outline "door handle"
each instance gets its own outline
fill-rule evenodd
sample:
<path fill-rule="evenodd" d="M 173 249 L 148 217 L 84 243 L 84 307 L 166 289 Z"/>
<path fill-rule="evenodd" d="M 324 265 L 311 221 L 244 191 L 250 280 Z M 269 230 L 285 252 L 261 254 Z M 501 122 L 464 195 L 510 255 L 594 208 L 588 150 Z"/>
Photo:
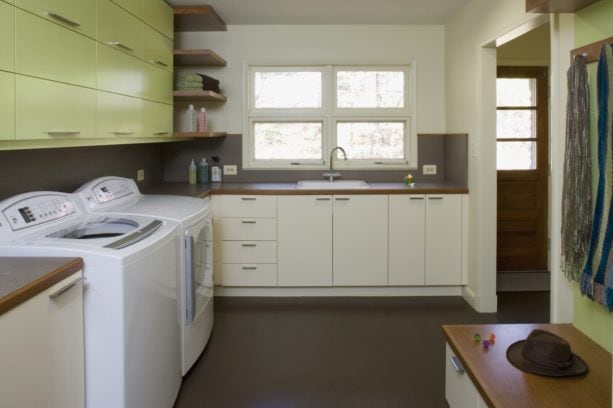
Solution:
<path fill-rule="evenodd" d="M 253 220 L 242 220 L 241 223 L 244 224 L 256 224 L 257 222 Z"/>
<path fill-rule="evenodd" d="M 62 16 L 52 11 L 48 11 L 46 14 L 50 17 L 65 24 L 69 25 L 73 27 L 80 27 L 80 23 Z"/>
<path fill-rule="evenodd" d="M 82 132 L 78 131 L 48 131 L 47 134 L 51 136 L 75 136 L 80 134 Z"/>
<path fill-rule="evenodd" d="M 124 49 L 125 50 L 130 52 L 134 52 L 134 49 L 133 49 L 118 41 L 109 41 L 111 42 L 107 42 L 107 44 L 113 46 Z"/>
<path fill-rule="evenodd" d="M 67 284 L 61 288 L 49 295 L 49 298 L 53 300 L 57 299 L 59 297 L 63 294 L 67 292 L 74 287 L 79 283 L 85 280 L 85 277 L 80 277 L 75 280 Z"/>
<path fill-rule="evenodd" d="M 462 364 L 456 356 L 451 356 L 450 359 L 450 361 L 452 365 L 457 372 L 461 374 L 465 372 L 465 370 Z"/>
<path fill-rule="evenodd" d="M 240 246 L 245 247 L 256 247 L 256 244 L 243 244 Z"/>
<path fill-rule="evenodd" d="M 348 201 L 351 199 L 348 197 L 339 197 L 334 199 L 337 201 Z"/>
<path fill-rule="evenodd" d="M 257 270 L 257 267 L 253 266 L 242 266 L 242 270 Z"/>
<path fill-rule="evenodd" d="M 424 200 L 424 197 L 411 197 L 408 199 L 413 200 Z"/>

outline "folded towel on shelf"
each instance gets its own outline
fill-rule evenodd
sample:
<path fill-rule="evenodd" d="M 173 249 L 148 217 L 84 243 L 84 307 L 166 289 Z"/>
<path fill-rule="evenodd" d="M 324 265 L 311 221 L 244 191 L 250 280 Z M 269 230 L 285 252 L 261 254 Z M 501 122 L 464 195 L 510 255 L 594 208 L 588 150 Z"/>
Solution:
<path fill-rule="evenodd" d="M 198 75 L 200 74 L 186 72 L 182 72 L 177 74 L 177 81 L 181 81 L 196 82 L 202 84 L 203 80 L 202 76 Z"/>
<path fill-rule="evenodd" d="M 175 85 L 177 88 L 182 87 L 196 87 L 202 89 L 204 84 L 196 82 L 192 81 L 177 80 L 175 83 Z"/>

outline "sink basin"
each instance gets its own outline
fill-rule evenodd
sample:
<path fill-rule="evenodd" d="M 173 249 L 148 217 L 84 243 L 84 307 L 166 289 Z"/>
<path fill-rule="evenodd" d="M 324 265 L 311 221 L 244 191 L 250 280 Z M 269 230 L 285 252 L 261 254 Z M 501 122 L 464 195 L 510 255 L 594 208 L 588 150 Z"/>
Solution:
<path fill-rule="evenodd" d="M 361 180 L 337 180 L 332 182 L 324 180 L 305 180 L 297 182 L 296 188 L 299 189 L 367 189 L 371 187 L 365 181 Z"/>

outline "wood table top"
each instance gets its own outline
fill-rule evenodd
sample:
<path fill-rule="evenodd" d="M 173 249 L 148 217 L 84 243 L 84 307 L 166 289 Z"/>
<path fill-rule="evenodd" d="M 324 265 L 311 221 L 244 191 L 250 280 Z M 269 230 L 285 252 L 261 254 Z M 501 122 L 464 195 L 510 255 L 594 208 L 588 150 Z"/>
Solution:
<path fill-rule="evenodd" d="M 584 408 L 595 407 L 611 408 L 612 382 L 612 355 L 570 324 L 494 324 L 492 325 L 443 325 L 443 331 L 448 343 L 462 363 L 465 369 L 483 398 L 490 407 L 522 408 L 526 407 L 551 408 L 577 407 Z M 572 352 L 581 357 L 589 365 L 589 372 L 582 376 L 557 378 L 540 376 L 524 372 L 516 368 L 507 361 L 506 350 L 514 342 L 525 339 L 533 329 L 541 329 L 549 331 L 565 339 L 570 343 Z M 489 348 L 489 352 L 484 352 L 481 345 L 476 345 L 473 338 L 477 332 L 486 340 L 491 333 L 495 333 L 495 344 Z"/>

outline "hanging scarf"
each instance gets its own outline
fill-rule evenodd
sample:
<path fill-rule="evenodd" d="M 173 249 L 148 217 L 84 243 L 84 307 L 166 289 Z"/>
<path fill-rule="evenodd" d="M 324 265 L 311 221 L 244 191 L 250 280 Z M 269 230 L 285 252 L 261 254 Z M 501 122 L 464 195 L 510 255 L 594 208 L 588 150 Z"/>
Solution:
<path fill-rule="evenodd" d="M 567 73 L 568 90 L 565 152 L 562 205 L 562 252 L 561 269 L 569 280 L 579 281 L 588 250 L 592 220 L 592 196 L 591 165 L 589 122 L 589 92 L 586 61 L 585 56 L 576 56 Z"/>
<path fill-rule="evenodd" d="M 613 186 L 613 133 L 611 115 L 613 111 L 613 98 L 609 97 L 610 86 L 613 82 L 613 50 L 611 45 L 606 45 L 602 48 L 598 65 L 597 84 L 598 116 L 598 182 L 588 256 L 581 278 L 580 286 L 582 293 L 613 310 L 613 283 L 611 278 L 613 265 L 613 207 L 611 202 Z"/>

